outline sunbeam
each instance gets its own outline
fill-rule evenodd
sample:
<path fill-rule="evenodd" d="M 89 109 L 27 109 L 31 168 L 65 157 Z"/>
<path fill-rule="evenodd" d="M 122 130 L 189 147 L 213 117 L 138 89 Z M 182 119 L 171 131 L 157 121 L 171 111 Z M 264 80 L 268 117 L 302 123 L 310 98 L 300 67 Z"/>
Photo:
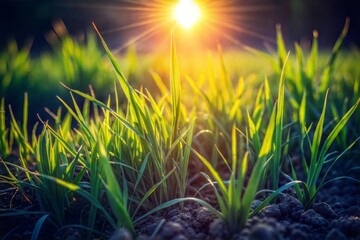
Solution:
<path fill-rule="evenodd" d="M 219 41 L 226 40 L 233 44 L 240 45 L 244 38 L 252 38 L 257 41 L 274 43 L 274 38 L 268 36 L 251 27 L 247 27 L 254 21 L 262 21 L 257 18 L 259 13 L 266 13 L 274 8 L 270 5 L 261 6 L 246 4 L 239 6 L 238 1 L 232 0 L 228 1 L 212 0 L 176 0 L 171 1 L 159 0 L 138 1 L 122 0 L 108 4 L 73 4 L 69 6 L 83 8 L 87 8 L 92 10 L 99 9 L 108 13 L 107 15 L 112 16 L 113 27 L 106 26 L 100 22 L 98 26 L 101 31 L 105 36 L 109 35 L 121 37 L 123 42 L 115 51 L 120 51 L 126 49 L 129 45 L 141 42 L 152 37 L 158 40 L 168 34 L 174 29 L 184 35 L 187 41 L 208 43 L 217 44 L 213 40 Z M 116 23 L 116 15 L 118 15 L 120 20 Z"/>

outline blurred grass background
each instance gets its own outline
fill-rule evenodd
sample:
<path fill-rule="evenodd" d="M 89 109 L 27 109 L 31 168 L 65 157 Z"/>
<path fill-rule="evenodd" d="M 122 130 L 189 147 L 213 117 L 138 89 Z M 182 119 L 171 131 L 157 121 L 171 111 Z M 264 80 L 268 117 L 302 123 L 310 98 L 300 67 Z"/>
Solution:
<path fill-rule="evenodd" d="M 16 116 L 20 117 L 22 113 L 23 96 L 24 92 L 29 92 L 29 109 L 30 123 L 37 122 L 36 113 L 49 118 L 43 109 L 46 107 L 55 112 L 59 105 L 56 95 L 66 100 L 70 97 L 67 90 L 61 86 L 61 82 L 71 88 L 86 92 L 90 92 L 89 85 L 93 89 L 97 98 L 104 101 L 109 94 L 113 94 L 116 78 L 109 61 L 100 45 L 97 37 L 93 31 L 74 37 L 69 34 L 63 22 L 59 21 L 53 26 L 53 30 L 45 35 L 50 48 L 33 54 L 32 42 L 28 42 L 22 45 L 17 44 L 15 40 L 8 41 L 5 49 L 0 52 L 0 98 L 5 98 L 6 104 L 11 104 Z M 139 52 L 134 44 L 123 52 L 116 55 L 125 75 L 134 86 L 142 86 L 155 93 L 159 90 L 153 82 L 153 73 L 157 73 L 167 86 L 168 85 L 169 71 L 168 53 L 149 53 Z M 275 84 L 278 76 L 271 63 L 266 59 L 249 52 L 231 48 L 224 51 L 224 61 L 228 75 L 232 82 L 237 82 L 241 76 L 249 87 L 259 87 L 265 75 Z M 358 48 L 352 47 L 341 52 L 334 68 L 332 83 L 334 90 L 341 87 L 341 91 L 337 91 L 337 103 L 342 104 L 348 93 L 352 92 L 354 82 L 358 81 L 360 57 L 360 52 Z M 206 79 L 209 73 L 209 65 L 213 65 L 217 68 L 217 49 L 193 52 L 189 51 L 179 51 L 179 62 L 183 77 L 184 85 L 186 76 L 196 80 L 199 86 L 206 84 Z M 322 70 L 329 58 L 329 51 L 325 50 L 319 54 L 318 65 Z M 270 50 L 268 54 L 276 59 L 276 52 Z M 291 61 L 295 63 L 294 49 L 290 48 L 292 52 Z M 191 105 L 191 95 L 183 96 Z M 214 69 L 215 74 L 219 69 Z"/>
<path fill-rule="evenodd" d="M 0 37 L 0 98 L 4 97 L 7 103 L 12 105 L 16 116 L 21 112 L 24 92 L 29 92 L 30 116 L 42 115 L 45 106 L 54 111 L 59 104 L 55 96 L 68 97 L 67 91 L 61 86 L 60 82 L 79 90 L 87 92 L 91 84 L 98 99 L 104 99 L 112 93 L 115 76 L 92 28 L 91 24 L 93 20 L 101 30 L 109 30 L 123 27 L 136 19 L 133 13 L 121 10 L 122 6 L 126 6 L 126 1 L 119 0 L 115 2 L 110 0 L 101 1 L 91 0 L 62 1 L 54 0 L 1 0 L 0 5 L 0 26 L 2 30 Z M 320 32 L 319 46 L 326 51 L 334 45 L 346 16 L 350 17 L 351 22 L 349 32 L 344 44 L 348 52 L 342 52 L 338 64 L 340 69 L 333 75 L 340 81 L 349 81 L 353 73 L 358 74 L 359 52 L 358 47 L 360 43 L 360 16 L 357 12 L 359 1 L 349 0 L 345 2 L 340 0 L 320 1 L 302 0 L 236 0 L 233 5 L 246 10 L 241 11 L 242 17 L 241 25 L 255 32 L 275 39 L 275 24 L 280 22 L 287 44 L 299 41 L 304 48 L 310 50 L 311 33 L 315 28 Z M 216 57 L 216 45 L 219 40 L 222 45 L 227 69 L 232 81 L 237 81 L 240 75 L 246 79 L 263 79 L 265 74 L 270 76 L 274 74 L 270 64 L 249 53 L 239 52 L 239 47 L 214 38 L 214 44 L 195 53 L 192 48 L 181 51 L 186 45 L 178 44 L 180 66 L 183 72 L 190 75 L 195 79 L 202 79 L 207 73 L 201 72 L 209 54 Z M 118 59 L 125 74 L 133 84 L 139 84 L 149 88 L 153 86 L 151 72 L 157 72 L 163 80 L 168 78 L 168 47 L 159 50 L 163 44 L 158 42 L 159 38 L 150 38 L 117 54 Z M 133 29 L 125 31 L 112 31 L 105 33 L 104 37 L 113 49 L 123 45 L 134 33 L 138 34 L 143 29 Z M 264 49 L 262 40 L 242 33 L 231 33 L 233 37 L 253 47 Z M 320 65 L 325 64 L 328 56 L 320 54 Z M 166 47 L 168 42 L 164 35 L 163 43 Z"/>

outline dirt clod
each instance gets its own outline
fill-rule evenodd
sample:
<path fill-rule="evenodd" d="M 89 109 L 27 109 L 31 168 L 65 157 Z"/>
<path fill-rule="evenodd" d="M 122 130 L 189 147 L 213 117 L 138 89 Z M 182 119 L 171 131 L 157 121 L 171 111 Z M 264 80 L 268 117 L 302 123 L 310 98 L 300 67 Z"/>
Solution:
<path fill-rule="evenodd" d="M 310 224 L 316 227 L 325 226 L 323 225 L 327 224 L 327 220 L 321 216 L 321 215 L 317 213 L 312 209 L 311 209 L 309 210 L 308 210 L 301 215 L 301 221 L 305 223 Z"/>
<path fill-rule="evenodd" d="M 253 227 L 250 233 L 249 240 L 275 240 L 280 238 L 274 229 L 274 228 L 266 224 L 258 224 L 254 227 Z"/>
<path fill-rule="evenodd" d="M 317 203 L 313 205 L 313 208 L 316 212 L 320 214 L 324 217 L 328 219 L 331 219 L 336 218 L 337 215 L 336 214 L 329 204 L 328 204 L 324 202 L 320 202 L 322 203 Z"/>
<path fill-rule="evenodd" d="M 327 234 L 325 239 L 328 240 L 333 240 L 346 239 L 346 237 L 339 229 L 335 228 L 331 230 L 329 230 L 331 231 Z"/>
<path fill-rule="evenodd" d="M 127 230 L 123 228 L 119 228 L 121 229 L 116 230 L 113 234 L 109 239 L 110 240 L 133 240 L 131 233 Z"/>

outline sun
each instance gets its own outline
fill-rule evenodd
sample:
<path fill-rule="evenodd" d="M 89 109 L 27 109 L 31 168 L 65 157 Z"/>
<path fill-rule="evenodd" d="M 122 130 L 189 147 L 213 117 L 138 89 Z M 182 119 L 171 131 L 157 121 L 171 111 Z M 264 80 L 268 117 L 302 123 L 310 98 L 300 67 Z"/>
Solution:
<path fill-rule="evenodd" d="M 192 0 L 181 0 L 175 8 L 174 13 L 174 17 L 178 23 L 180 25 L 186 29 L 189 29 L 194 26 L 201 16 L 201 14 L 199 6 Z"/>
<path fill-rule="evenodd" d="M 178 28 L 177 38 L 181 38 L 185 41 L 194 45 L 198 44 L 200 49 L 203 46 L 215 46 L 220 41 L 225 40 L 232 44 L 244 46 L 240 37 L 245 36 L 247 40 L 249 35 L 260 44 L 264 42 L 274 43 L 275 39 L 262 34 L 258 32 L 251 27 L 261 14 L 267 13 L 269 5 L 259 6 L 252 4 L 238 4 L 236 0 L 140 0 L 136 1 L 128 0 L 117 0 L 122 3 L 120 5 L 111 3 L 101 4 L 80 4 L 79 7 L 102 8 L 106 11 L 111 11 L 111 14 L 102 14 L 106 16 L 121 16 L 120 25 L 115 26 L 111 25 L 110 28 L 102 30 L 102 33 L 123 39 L 125 42 L 112 52 L 119 52 L 136 43 L 144 42 L 151 38 L 154 43 L 166 38 L 165 36 L 169 37 L 169 33 Z M 151 44 L 140 45 L 146 49 L 151 48 Z M 118 33 L 123 31 L 128 31 L 128 34 Z M 261 24 L 268 24 L 266 21 Z"/>

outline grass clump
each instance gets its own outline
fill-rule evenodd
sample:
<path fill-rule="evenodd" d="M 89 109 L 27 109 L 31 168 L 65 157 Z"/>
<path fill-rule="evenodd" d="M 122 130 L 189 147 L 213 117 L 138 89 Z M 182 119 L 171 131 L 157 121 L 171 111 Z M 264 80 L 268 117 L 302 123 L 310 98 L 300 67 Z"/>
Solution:
<path fill-rule="evenodd" d="M 303 203 L 305 209 L 310 208 L 319 190 L 328 183 L 345 177 L 343 177 L 326 180 L 327 176 L 336 162 L 360 139 L 358 138 L 342 152 L 337 156 L 333 158 L 333 153 L 328 153 L 331 146 L 341 131 L 345 126 L 357 108 L 360 102 L 360 99 L 355 103 L 333 128 L 327 136 L 323 136 L 324 122 L 327 105 L 328 92 L 327 91 L 325 98 L 323 109 L 313 135 L 312 142 L 310 139 L 309 133 L 311 129 L 312 125 L 308 128 L 304 128 L 301 143 L 302 157 L 302 163 L 305 173 L 306 179 L 302 184 L 303 188 L 301 190 L 300 186 L 296 186 L 296 192 L 300 201 Z M 309 144 L 311 156 L 310 161 L 306 161 L 304 150 L 304 145 L 306 141 Z M 306 101 L 303 100 L 300 115 L 305 115 Z M 297 179 L 296 172 L 292 164 L 292 173 L 293 179 Z M 321 178 L 320 175 L 324 167 L 326 168 L 326 172 Z M 329 164 L 329 167 L 325 166 Z M 306 95 L 304 95 L 305 100 Z"/>

